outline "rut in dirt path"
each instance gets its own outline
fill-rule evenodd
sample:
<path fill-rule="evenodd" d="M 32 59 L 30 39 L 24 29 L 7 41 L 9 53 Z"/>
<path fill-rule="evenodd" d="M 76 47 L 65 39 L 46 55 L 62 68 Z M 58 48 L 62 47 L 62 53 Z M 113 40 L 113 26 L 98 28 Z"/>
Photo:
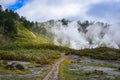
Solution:
<path fill-rule="evenodd" d="M 66 57 L 65 56 L 63 52 L 62 55 L 62 56 L 60 60 L 54 64 L 54 65 L 51 70 L 45 77 L 43 80 L 59 80 L 59 67 L 62 61 L 63 62 L 64 61 Z"/>

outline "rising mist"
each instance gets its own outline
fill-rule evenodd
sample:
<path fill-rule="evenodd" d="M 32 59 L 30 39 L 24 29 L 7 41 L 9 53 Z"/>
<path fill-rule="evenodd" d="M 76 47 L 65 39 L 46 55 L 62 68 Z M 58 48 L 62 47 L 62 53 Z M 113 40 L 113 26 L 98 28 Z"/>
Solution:
<path fill-rule="evenodd" d="M 64 25 L 61 21 L 51 21 L 47 23 L 45 23 L 45 27 L 46 26 L 50 28 L 49 31 L 52 33 L 53 37 L 52 36 L 54 44 L 58 45 L 67 46 L 74 49 L 79 49 L 90 48 L 103 47 L 107 47 L 118 48 L 116 49 L 120 48 L 120 38 L 119 33 L 120 35 L 120 29 L 119 24 L 113 24 L 109 25 L 98 22 L 94 23 L 96 22 L 90 24 L 87 26 L 81 26 L 78 21 L 74 21 L 68 22 L 68 23 Z"/>

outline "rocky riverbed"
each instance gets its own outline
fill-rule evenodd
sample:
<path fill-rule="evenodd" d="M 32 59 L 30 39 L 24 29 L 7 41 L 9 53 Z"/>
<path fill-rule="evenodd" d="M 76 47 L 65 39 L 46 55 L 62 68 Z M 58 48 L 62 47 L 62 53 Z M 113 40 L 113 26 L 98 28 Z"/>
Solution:
<path fill-rule="evenodd" d="M 38 77 L 43 71 L 48 69 L 50 67 L 46 66 L 42 66 L 36 67 L 32 65 L 28 62 L 16 61 L 7 61 L 7 65 L 13 64 L 14 63 L 23 65 L 27 67 L 27 70 L 29 70 L 29 72 L 24 74 L 20 74 L 6 73 L 0 73 L 0 80 L 35 80 L 37 75 Z"/>
<path fill-rule="evenodd" d="M 84 76 L 85 76 L 87 77 L 83 79 L 92 80 L 120 80 L 120 69 L 119 71 L 120 66 L 120 62 L 109 60 L 104 60 L 92 59 L 88 57 L 82 57 L 75 55 L 69 55 L 70 61 L 71 59 L 71 64 L 67 66 L 66 67 L 67 71 L 71 74 L 75 76 L 74 77 L 70 79 L 73 80 L 71 79 L 77 80 L 81 80 L 80 78 Z"/>

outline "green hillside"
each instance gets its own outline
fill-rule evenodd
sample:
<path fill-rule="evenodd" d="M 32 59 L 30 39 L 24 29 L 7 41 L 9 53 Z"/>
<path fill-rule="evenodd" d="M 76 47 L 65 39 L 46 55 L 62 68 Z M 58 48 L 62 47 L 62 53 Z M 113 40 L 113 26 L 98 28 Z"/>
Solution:
<path fill-rule="evenodd" d="M 56 50 L 55 49 L 56 47 L 58 48 L 60 48 L 54 45 L 50 43 L 51 40 L 47 37 L 45 35 L 36 33 L 32 31 L 33 26 L 34 28 L 35 23 L 33 22 L 31 22 L 24 17 L 23 16 L 19 16 L 17 13 L 7 9 L 5 10 L 2 9 L 2 6 L 0 6 L 0 61 L 3 60 L 13 60 L 24 61 L 28 61 L 37 63 L 42 64 L 49 64 L 54 62 L 55 60 L 56 59 L 60 57 L 60 52 Z M 0 67 L 2 65 L 1 61 L 0 63 Z M 54 48 L 54 51 L 53 49 Z"/>
<path fill-rule="evenodd" d="M 37 43 L 49 43 L 49 39 L 44 36 L 40 35 L 42 36 L 37 36 L 39 35 L 35 34 L 24 27 L 18 22 L 16 22 L 17 26 L 18 33 L 15 37 L 16 42 L 20 42 L 18 41 L 25 42 L 23 41 L 30 43 L 32 42 Z"/>
<path fill-rule="evenodd" d="M 0 19 L 1 17 L 0 22 L 0 46 L 1 44 L 0 48 L 1 48 L 5 47 L 4 48 L 8 47 L 12 48 L 13 46 L 13 48 L 18 47 L 23 47 L 27 45 L 31 45 L 29 44 L 33 45 L 46 44 L 48 44 L 50 41 L 50 39 L 45 36 L 41 34 L 41 35 L 33 32 L 32 29 L 34 27 L 35 23 L 33 22 L 31 22 L 24 17 L 23 16 L 19 16 L 19 14 L 10 10 L 7 9 L 5 10 L 2 9 L 2 6 L 0 6 Z"/>
<path fill-rule="evenodd" d="M 13 45 L 14 46 L 21 46 L 29 44 L 43 44 L 51 42 L 50 41 L 50 39 L 42 35 L 41 36 L 33 33 L 33 32 L 30 31 L 17 21 L 15 23 L 17 30 L 17 34 L 9 34 L 11 33 L 7 34 L 0 34 L 0 43 L 1 41 L 0 45 L 1 44 L 3 45 L 1 46 L 0 47 Z"/>

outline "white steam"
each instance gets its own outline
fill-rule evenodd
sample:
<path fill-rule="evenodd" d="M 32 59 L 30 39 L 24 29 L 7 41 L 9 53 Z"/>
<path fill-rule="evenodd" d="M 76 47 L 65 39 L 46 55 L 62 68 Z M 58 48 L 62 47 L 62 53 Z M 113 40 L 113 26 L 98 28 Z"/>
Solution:
<path fill-rule="evenodd" d="M 115 48 L 120 48 L 120 27 L 118 25 L 114 25 L 107 27 L 104 26 L 98 23 L 96 23 L 87 27 L 85 30 L 76 22 L 69 22 L 68 25 L 61 25 L 63 24 L 59 21 L 58 21 L 53 24 L 55 25 L 51 27 L 51 31 L 54 36 L 53 35 L 54 40 L 53 40 L 56 45 L 62 45 L 67 46 L 71 48 L 77 49 L 92 48 L 103 46 Z"/>

